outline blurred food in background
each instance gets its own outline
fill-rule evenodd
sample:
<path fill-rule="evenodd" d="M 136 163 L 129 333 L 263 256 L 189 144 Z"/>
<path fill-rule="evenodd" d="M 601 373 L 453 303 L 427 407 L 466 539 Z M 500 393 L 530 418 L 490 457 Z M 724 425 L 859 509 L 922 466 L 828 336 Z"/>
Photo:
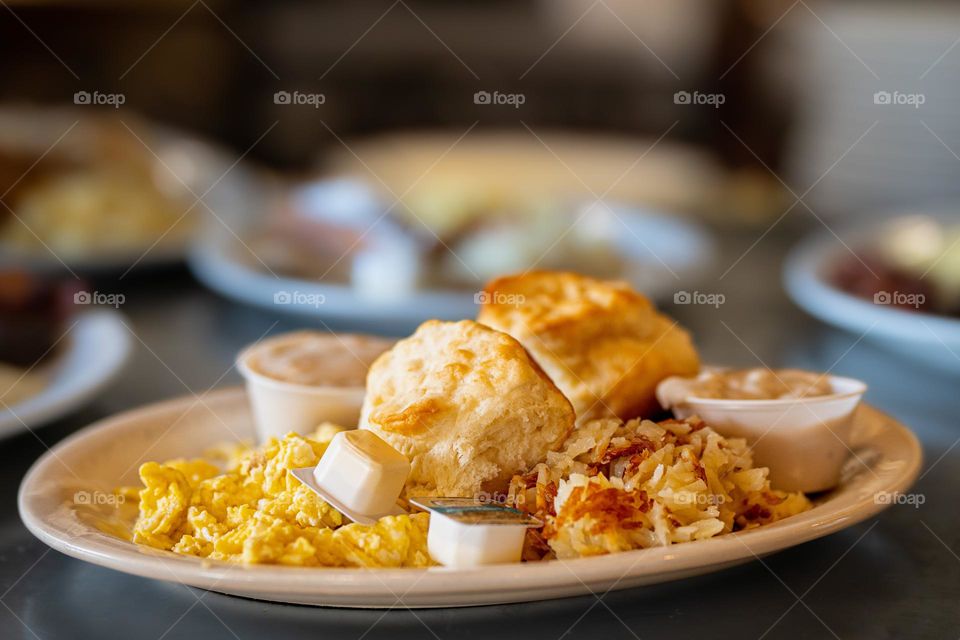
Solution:
<path fill-rule="evenodd" d="M 123 264 L 180 259 L 188 244 L 191 266 L 202 282 L 231 297 L 271 309 L 353 321 L 362 316 L 400 323 L 472 315 L 471 295 L 491 276 L 533 268 L 568 269 L 604 278 L 623 278 L 654 298 L 691 288 L 713 259 L 715 243 L 743 258 L 771 232 L 793 233 L 896 201 L 912 206 L 958 192 L 954 174 L 959 130 L 953 120 L 958 59 L 954 47 L 960 11 L 944 2 L 925 2 L 923 12 L 896 2 L 874 5 L 828 0 L 815 5 L 777 0 L 683 0 L 676 2 L 494 0 L 486 3 L 215 3 L 205 6 L 151 4 L 104 8 L 85 5 L 18 4 L 18 20 L 0 24 L 0 47 L 9 69 L 0 102 L 37 101 L 0 122 L 0 192 L 10 211 L 0 209 L 0 259 L 38 267 L 59 261 Z M 943 259 L 920 284 L 885 256 L 868 256 L 837 267 L 845 287 L 866 296 L 879 285 L 862 279 L 862 261 L 883 286 L 926 293 L 926 310 L 955 314 L 949 260 Z M 76 96 L 105 95 L 118 107 L 105 113 Z M 48 108 L 72 103 L 58 125 L 43 124 Z M 88 43 L 109 38 L 114 56 L 95 55 Z M 248 168 L 269 165 L 281 178 L 275 184 Z M 219 143 L 230 151 L 210 160 Z M 740 261 L 731 255 L 725 274 Z"/>
<path fill-rule="evenodd" d="M 0 192 L 5 206 L 0 215 L 0 247 L 5 253 L 26 259 L 54 261 L 53 255 L 69 264 L 135 259 L 151 246 L 160 254 L 182 249 L 195 222 L 188 213 L 187 189 L 173 178 L 147 145 L 160 145 L 136 118 L 128 113 L 129 125 L 118 116 L 82 116 L 64 111 L 0 109 Z"/>
<path fill-rule="evenodd" d="M 621 250 L 620 237 L 633 232 L 628 220 L 636 216 L 612 205 L 635 204 L 652 211 L 695 213 L 707 209 L 720 183 L 719 167 L 704 154 L 690 148 L 652 141 L 553 133 L 535 137 L 526 132 L 476 133 L 461 139 L 455 133 L 400 134 L 351 144 L 351 151 L 330 153 L 323 161 L 325 177 L 296 186 L 251 234 L 250 247 L 271 269 L 290 277 L 349 281 L 362 288 L 367 281 L 408 279 L 410 286 L 476 289 L 481 282 L 500 274 L 532 268 L 573 270 L 601 277 L 631 277 L 631 261 L 651 262 L 650 268 L 659 269 L 656 259 Z"/>
<path fill-rule="evenodd" d="M 840 289 L 867 299 L 905 310 L 920 311 L 960 317 L 960 221 L 950 221 L 920 214 L 893 219 L 883 225 L 873 242 L 857 248 L 856 255 L 849 253 L 838 257 L 833 273 L 833 280 Z"/>
<path fill-rule="evenodd" d="M 905 212 L 875 211 L 876 220 L 869 218 L 811 235 L 790 252 L 784 267 L 784 281 L 788 293 L 801 308 L 827 323 L 851 332 L 853 336 L 899 354 L 906 360 L 918 361 L 954 375 L 960 370 L 960 251 L 960 221 L 957 214 L 958 205 L 954 203 L 912 207 Z"/>
<path fill-rule="evenodd" d="M 19 270 L 0 270 L 0 404 L 0 410 L 18 403 L 38 393 L 43 389 L 46 378 L 46 364 L 55 359 L 57 349 L 73 307 L 73 294 L 79 290 L 74 282 L 60 282 L 47 278 L 36 277 Z"/>
<path fill-rule="evenodd" d="M 311 178 L 289 184 L 269 208 L 246 217 L 230 216 L 229 225 L 209 225 L 191 253 L 191 265 L 204 282 L 229 296 L 278 310 L 356 319 L 377 317 L 416 323 L 430 317 L 457 318 L 473 315 L 482 282 L 503 273 L 535 269 L 572 270 L 603 278 L 624 279 L 651 296 L 663 297 L 697 279 L 715 256 L 711 237 L 693 218 L 716 198 L 722 173 L 710 156 L 692 148 L 649 139 L 551 132 L 535 136 L 524 130 L 462 133 L 453 131 L 413 132 L 349 142 L 350 151 L 327 153 Z"/>

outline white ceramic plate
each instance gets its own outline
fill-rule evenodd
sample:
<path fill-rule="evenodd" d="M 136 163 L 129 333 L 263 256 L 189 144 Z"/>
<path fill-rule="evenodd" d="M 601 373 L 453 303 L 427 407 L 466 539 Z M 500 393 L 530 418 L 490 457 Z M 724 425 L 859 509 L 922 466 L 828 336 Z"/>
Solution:
<path fill-rule="evenodd" d="M 829 268 L 840 258 L 849 257 L 848 250 L 832 233 L 824 231 L 800 243 L 789 255 L 784 266 L 784 283 L 788 293 L 801 308 L 826 323 L 844 329 L 897 354 L 949 372 L 960 372 L 960 319 L 928 313 L 901 310 L 850 294 L 834 286 L 829 278 Z M 905 217 L 884 217 L 849 232 L 842 232 L 841 236 L 853 250 L 873 244 L 889 223 L 901 222 Z M 935 219 L 956 225 L 956 207 L 951 210 L 945 208 L 928 212 Z"/>
<path fill-rule="evenodd" d="M 347 283 L 328 280 L 318 281 L 272 275 L 249 256 L 249 250 L 238 245 L 237 238 L 219 229 L 216 234 L 209 234 L 190 251 L 189 262 L 196 276 L 209 287 L 231 298 L 275 311 L 355 323 L 389 323 L 395 330 L 397 325 L 414 326 L 429 318 L 452 320 L 474 317 L 478 313 L 473 291 L 452 289 L 421 289 L 401 297 L 382 299 L 361 296 Z M 615 246 L 625 260 L 624 276 L 639 290 L 654 298 L 667 298 L 682 288 L 690 286 L 712 261 L 714 249 L 712 240 L 701 226 L 680 217 L 629 206 L 610 204 L 619 228 Z M 276 296 L 284 296 L 287 302 L 279 304 Z"/>
<path fill-rule="evenodd" d="M 361 570 L 232 565 L 143 548 L 97 529 L 95 505 L 76 505 L 75 492 L 111 491 L 116 485 L 137 483 L 137 467 L 142 461 L 194 455 L 219 442 L 254 436 L 245 392 L 232 388 L 206 395 L 200 404 L 192 396 L 153 405 L 107 419 L 64 440 L 34 465 L 19 488 L 19 513 L 30 531 L 50 546 L 73 557 L 124 572 L 252 598 L 291 603 L 356 607 L 448 607 L 540 600 L 648 585 L 719 570 L 844 529 L 880 512 L 891 502 L 875 499 L 878 494 L 906 491 L 918 474 L 922 460 L 920 445 L 909 429 L 870 407 L 861 407 L 853 429 L 852 445 L 863 464 L 852 464 L 840 487 L 817 501 L 816 508 L 764 528 L 693 543 L 566 561 L 492 566 L 470 569 L 417 569 Z"/>
<path fill-rule="evenodd" d="M 60 417 L 81 406 L 98 394 L 121 370 L 128 358 L 131 348 L 131 337 L 118 312 L 110 310 L 95 310 L 80 314 L 60 344 L 61 350 L 50 362 L 37 367 L 34 371 L 46 377 L 46 384 L 41 392 L 22 401 L 7 409 L 0 408 L 0 437 L 17 433 L 28 427 L 32 429 Z"/>

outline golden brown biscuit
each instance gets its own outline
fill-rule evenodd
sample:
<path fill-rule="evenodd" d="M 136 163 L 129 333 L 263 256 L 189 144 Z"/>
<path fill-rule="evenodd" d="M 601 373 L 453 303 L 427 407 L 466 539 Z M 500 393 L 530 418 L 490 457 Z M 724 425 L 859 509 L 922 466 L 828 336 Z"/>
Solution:
<path fill-rule="evenodd" d="M 415 333 L 375 360 L 369 372 L 359 427 L 373 430 L 410 459 L 412 468 L 406 491 L 408 495 L 475 496 L 482 491 L 495 491 L 505 488 L 511 476 L 544 459 L 547 452 L 560 446 L 574 426 L 574 408 L 520 344 L 512 337 L 469 320 L 448 323 L 432 320 L 421 325 Z"/>
<path fill-rule="evenodd" d="M 478 321 L 515 337 L 523 344 L 574 405 L 578 424 L 588 419 L 614 415 L 624 420 L 647 415 L 658 408 L 654 390 L 661 380 L 672 375 L 692 375 L 700 369 L 698 355 L 687 333 L 673 321 L 657 312 L 650 301 L 622 282 L 601 281 L 571 273 L 539 271 L 496 279 L 486 286 Z"/>

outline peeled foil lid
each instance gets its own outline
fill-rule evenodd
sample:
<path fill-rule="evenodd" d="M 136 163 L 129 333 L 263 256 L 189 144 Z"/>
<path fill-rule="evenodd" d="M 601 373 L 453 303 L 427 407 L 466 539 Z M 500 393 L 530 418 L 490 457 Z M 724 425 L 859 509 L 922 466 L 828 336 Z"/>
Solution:
<path fill-rule="evenodd" d="M 476 525 L 509 525 L 529 527 L 540 527 L 544 524 L 538 519 L 520 510 L 503 505 L 473 498 L 443 497 L 434 497 L 430 498 L 411 498 L 410 503 L 437 515 L 442 515 L 463 524 Z"/>

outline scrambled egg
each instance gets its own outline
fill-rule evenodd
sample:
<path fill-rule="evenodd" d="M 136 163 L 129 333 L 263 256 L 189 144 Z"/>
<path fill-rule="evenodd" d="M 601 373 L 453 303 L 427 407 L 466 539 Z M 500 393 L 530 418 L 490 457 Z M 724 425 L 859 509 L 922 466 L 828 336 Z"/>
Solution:
<path fill-rule="evenodd" d="M 426 513 L 385 517 L 371 527 L 345 522 L 342 516 L 287 471 L 293 468 L 315 466 L 338 428 L 324 424 L 311 439 L 290 433 L 281 440 L 273 439 L 258 450 L 241 448 L 229 455 L 226 472 L 208 459 L 177 459 L 165 463 L 147 462 L 138 471 L 145 488 L 139 491 L 139 515 L 134 528 L 133 541 L 152 547 L 210 559 L 247 563 L 261 563 L 304 566 L 357 567 L 423 567 L 431 564 L 426 542 L 429 518 Z"/>

